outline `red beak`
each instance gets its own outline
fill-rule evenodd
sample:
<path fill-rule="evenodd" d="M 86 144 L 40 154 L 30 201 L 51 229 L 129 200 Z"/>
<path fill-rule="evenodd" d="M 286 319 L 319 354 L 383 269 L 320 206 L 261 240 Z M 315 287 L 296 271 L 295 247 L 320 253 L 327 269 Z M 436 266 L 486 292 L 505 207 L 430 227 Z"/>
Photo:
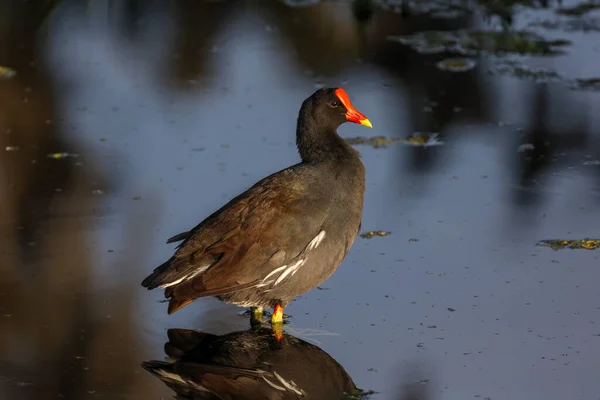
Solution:
<path fill-rule="evenodd" d="M 365 116 L 357 110 L 354 107 L 351 103 L 349 98 L 346 92 L 342 88 L 338 88 L 334 91 L 336 95 L 340 101 L 348 111 L 345 115 L 347 121 L 363 125 L 372 128 L 372 125 L 366 116 Z"/>

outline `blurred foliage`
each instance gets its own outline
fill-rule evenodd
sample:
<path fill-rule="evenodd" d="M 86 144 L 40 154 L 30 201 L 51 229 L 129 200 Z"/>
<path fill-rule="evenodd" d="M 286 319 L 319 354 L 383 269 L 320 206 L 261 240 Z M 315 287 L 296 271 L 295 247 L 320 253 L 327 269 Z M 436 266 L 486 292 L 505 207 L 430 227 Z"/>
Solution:
<path fill-rule="evenodd" d="M 440 53 L 452 53 L 464 55 L 474 55 L 480 53 L 504 53 L 546 55 L 562 54 L 558 48 L 571 44 L 566 40 L 546 40 L 533 32 L 523 31 L 517 32 L 472 30 L 457 30 L 455 31 L 427 31 L 401 36 L 389 36 L 389 40 L 398 42 L 409 46 L 419 53 L 431 54 Z"/>
<path fill-rule="evenodd" d="M 600 8 L 600 4 L 595 3 L 591 2 L 586 2 L 570 7 L 562 7 L 557 9 L 556 12 L 558 14 L 570 16 L 581 16 L 591 11 L 596 10 Z"/>

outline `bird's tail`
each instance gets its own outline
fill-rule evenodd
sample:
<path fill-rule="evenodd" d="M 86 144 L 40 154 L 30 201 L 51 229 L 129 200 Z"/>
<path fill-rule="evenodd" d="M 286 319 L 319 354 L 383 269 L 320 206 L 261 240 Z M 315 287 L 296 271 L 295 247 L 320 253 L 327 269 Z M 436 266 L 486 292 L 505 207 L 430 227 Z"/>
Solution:
<path fill-rule="evenodd" d="M 161 380 L 177 394 L 177 398 L 213 399 L 215 398 L 211 393 L 207 392 L 203 387 L 197 384 L 190 383 L 189 379 L 181 375 L 177 370 L 176 364 L 154 360 L 141 362 L 141 366 L 146 370 Z"/>
<path fill-rule="evenodd" d="M 168 260 L 156 268 L 155 268 L 153 272 L 142 281 L 141 285 L 149 290 L 159 287 L 166 288 L 177 284 L 183 281 L 190 274 L 193 269 L 193 265 L 189 265 L 185 260 L 178 259 L 173 256 Z"/>

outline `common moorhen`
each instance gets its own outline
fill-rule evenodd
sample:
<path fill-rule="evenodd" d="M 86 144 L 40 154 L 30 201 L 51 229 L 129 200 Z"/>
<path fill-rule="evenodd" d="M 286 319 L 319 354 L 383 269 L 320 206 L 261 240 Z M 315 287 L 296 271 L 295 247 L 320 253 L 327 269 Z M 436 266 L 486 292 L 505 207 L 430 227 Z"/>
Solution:
<path fill-rule="evenodd" d="M 346 92 L 340 88 L 321 88 L 303 102 L 297 121 L 296 142 L 302 162 L 266 177 L 219 209 L 191 230 L 172 237 L 166 243 L 181 241 L 174 255 L 143 280 L 142 285 L 150 290 L 158 287 L 165 288 L 165 297 L 169 299 L 168 314 L 173 313 L 200 297 L 215 296 L 225 302 L 253 308 L 254 318 L 262 321 L 262 307 L 273 307 L 272 324 L 283 324 L 283 310 L 293 298 L 319 285 L 334 273 L 354 242 L 360 228 L 365 187 L 365 170 L 358 153 L 337 134 L 337 127 L 348 121 L 371 127 L 370 121 L 353 107 Z"/>
<path fill-rule="evenodd" d="M 248 400 L 321 399 L 325 400 L 348 399 L 362 399 L 366 393 L 357 388 L 352 379 L 340 364 L 320 348 L 288 334 L 279 341 L 274 340 L 269 329 L 259 328 L 255 330 L 239 331 L 220 336 L 197 331 L 182 329 L 168 329 L 169 342 L 165 343 L 165 351 L 171 362 L 151 360 L 142 363 L 143 368 L 159 378 L 176 393 L 178 399 L 213 400 L 219 399 Z"/>

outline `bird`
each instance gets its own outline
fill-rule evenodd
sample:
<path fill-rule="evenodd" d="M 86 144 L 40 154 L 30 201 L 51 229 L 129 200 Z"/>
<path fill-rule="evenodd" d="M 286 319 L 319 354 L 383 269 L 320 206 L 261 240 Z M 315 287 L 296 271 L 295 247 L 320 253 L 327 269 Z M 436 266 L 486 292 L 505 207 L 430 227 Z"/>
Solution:
<path fill-rule="evenodd" d="M 167 334 L 169 340 L 163 348 L 170 361 L 151 360 L 142 362 L 142 367 L 162 381 L 176 393 L 178 399 L 212 400 L 221 399 L 271 400 L 302 399 L 362 399 L 370 393 L 358 388 L 343 367 L 321 348 L 288 334 L 280 341 L 274 340 L 269 329 L 261 328 L 234 332 L 220 336 L 200 331 L 185 329 L 168 329 Z"/>
<path fill-rule="evenodd" d="M 264 178 L 220 208 L 192 229 L 169 238 L 166 243 L 180 242 L 173 255 L 142 281 L 142 286 L 148 289 L 163 288 L 165 296 L 169 300 L 168 314 L 172 314 L 200 297 L 215 297 L 224 302 L 251 309 L 251 326 L 262 322 L 264 308 L 273 308 L 271 323 L 276 336 L 281 337 L 285 307 L 296 297 L 318 286 L 333 274 L 346 256 L 360 230 L 365 188 L 365 168 L 358 153 L 336 132 L 341 124 L 351 122 L 372 128 L 371 121 L 353 106 L 344 88 L 319 88 L 302 103 L 297 119 L 296 144 L 301 161 Z"/>

